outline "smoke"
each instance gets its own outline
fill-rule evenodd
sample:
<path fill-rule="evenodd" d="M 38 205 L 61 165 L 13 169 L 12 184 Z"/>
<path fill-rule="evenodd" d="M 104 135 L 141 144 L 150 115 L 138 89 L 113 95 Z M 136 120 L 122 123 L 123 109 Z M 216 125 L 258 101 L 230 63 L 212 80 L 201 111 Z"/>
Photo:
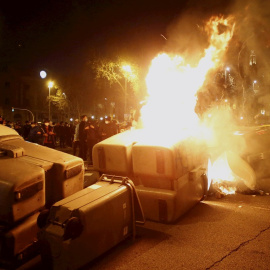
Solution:
<path fill-rule="evenodd" d="M 178 18 L 171 23 L 167 30 L 167 34 L 168 40 L 165 49 L 171 52 L 175 52 L 189 58 L 194 61 L 199 58 L 201 53 L 203 53 L 203 49 L 207 47 L 207 38 L 203 30 L 204 22 L 208 20 L 211 16 L 219 15 L 221 14 L 225 16 L 232 15 L 235 19 L 236 26 L 235 28 L 234 37 L 228 49 L 228 53 L 226 61 L 238 64 L 238 54 L 241 49 L 241 58 L 245 57 L 245 51 L 250 54 L 250 50 L 254 50 L 259 59 L 262 61 L 261 65 L 267 65 L 268 59 L 265 59 L 265 54 L 269 55 L 270 41 L 270 32 L 269 28 L 270 22 L 270 2 L 264 0 L 252 1 L 254 0 L 223 1 L 207 0 L 205 1 L 189 0 L 186 6 L 186 10 L 181 13 Z M 248 63 L 248 59 L 239 59 Z M 232 55 L 233 51 L 236 55 Z"/>
<path fill-rule="evenodd" d="M 201 24 L 202 23 L 197 14 L 189 13 L 189 12 L 184 14 L 168 28 L 168 39 L 165 50 L 182 56 L 186 59 L 189 64 L 195 64 L 199 61 L 203 54 L 204 50 L 208 44 L 206 35 L 204 35 L 203 30 Z"/>
<path fill-rule="evenodd" d="M 270 2 L 264 0 L 252 1 L 254 0 L 223 1 L 207 0 L 205 1 L 191 0 L 187 2 L 186 9 L 168 28 L 167 34 L 168 40 L 166 46 L 166 50 L 183 56 L 190 65 L 197 63 L 204 53 L 204 49 L 208 47 L 208 38 L 207 34 L 204 30 L 204 24 L 210 17 L 216 15 L 233 16 L 235 23 L 234 35 L 227 48 L 227 51 L 221 60 L 221 65 L 215 70 L 211 70 L 204 85 L 199 91 L 204 95 L 198 94 L 198 107 L 202 110 L 216 104 L 214 100 L 224 98 L 228 93 L 227 89 L 222 89 L 214 83 L 214 75 L 223 69 L 223 75 L 225 65 L 230 65 L 232 74 L 231 78 L 234 82 L 232 91 L 238 107 L 245 106 L 247 116 L 252 117 L 252 106 L 248 108 L 246 98 L 248 89 L 252 84 L 247 78 L 251 80 L 249 63 L 251 51 L 254 51 L 256 58 L 256 74 L 251 74 L 257 77 L 258 82 L 262 82 L 266 85 L 270 84 L 270 76 L 268 76 L 268 71 L 270 63 L 270 32 L 269 28 L 270 22 Z"/>
<path fill-rule="evenodd" d="M 238 153 L 241 155 L 243 154 L 246 148 L 246 143 L 242 136 L 237 136 L 235 135 L 239 127 L 234 114 L 233 110 L 228 106 L 219 106 L 213 107 L 206 112 L 206 113 L 202 115 L 201 120 L 204 125 L 214 132 L 208 143 L 209 146 L 215 148 L 218 153 L 221 153 L 225 151 L 233 151 Z"/>
<path fill-rule="evenodd" d="M 228 15 L 227 9 L 226 7 L 230 1 L 223 1 L 207 0 L 205 1 L 191 0 L 187 2 L 185 11 L 182 12 L 177 19 L 174 20 L 170 25 L 167 30 L 167 34 L 168 38 L 165 50 L 178 54 L 182 56 L 186 59 L 188 63 L 196 65 L 204 53 L 204 49 L 208 47 L 209 44 L 207 35 L 204 28 L 206 22 L 213 16 L 217 16 L 221 14 Z"/>
<path fill-rule="evenodd" d="M 205 53 L 205 49 L 209 46 L 209 38 L 208 34 L 205 30 L 205 23 L 213 16 L 218 15 L 233 16 L 235 24 L 233 37 L 229 43 L 226 52 L 220 61 L 220 65 L 208 72 L 206 81 L 197 94 L 198 101 L 197 103 L 196 112 L 203 120 L 207 119 L 208 124 L 214 128 L 216 141 L 221 142 L 220 146 L 225 149 L 231 149 L 239 153 L 243 153 L 245 146 L 243 141 L 239 142 L 239 137 L 231 136 L 233 131 L 238 129 L 241 114 L 246 110 L 245 118 L 252 115 L 247 105 L 246 98 L 247 83 L 244 81 L 249 71 L 249 58 L 251 50 L 254 50 L 257 57 L 258 69 L 258 74 L 264 77 L 265 82 L 267 82 L 266 71 L 269 65 L 270 35 L 268 28 L 270 24 L 270 3 L 262 0 L 256 1 L 249 0 L 225 1 L 208 0 L 204 1 L 192 0 L 187 2 L 186 9 L 171 24 L 167 30 L 165 51 L 182 56 L 188 64 L 195 66 Z M 225 84 L 224 81 L 218 84 L 216 74 L 220 73 L 224 77 L 224 66 L 230 64 L 232 76 L 227 75 L 232 86 L 230 91 Z M 230 95 L 233 97 L 229 106 L 223 106 L 225 98 Z M 227 28 L 222 24 L 219 28 L 221 34 Z M 207 117 L 210 113 L 212 118 Z"/>

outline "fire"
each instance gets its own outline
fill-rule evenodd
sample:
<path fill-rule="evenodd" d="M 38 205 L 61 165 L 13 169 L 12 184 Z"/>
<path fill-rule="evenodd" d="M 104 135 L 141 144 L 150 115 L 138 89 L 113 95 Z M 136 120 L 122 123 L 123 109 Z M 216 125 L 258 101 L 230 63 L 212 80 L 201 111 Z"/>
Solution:
<path fill-rule="evenodd" d="M 205 30 L 209 37 L 209 46 L 204 51 L 204 55 L 197 64 L 196 66 L 192 66 L 182 57 L 178 55 L 169 55 L 164 53 L 159 55 L 153 60 L 148 74 L 146 80 L 148 92 L 148 99 L 147 104 L 141 109 L 142 123 L 150 138 L 161 145 L 171 145 L 192 136 L 199 137 L 203 137 L 199 119 L 194 110 L 197 102 L 196 93 L 203 84 L 210 69 L 215 68 L 225 51 L 233 32 L 233 27 L 231 24 L 232 18 L 225 19 L 222 17 L 212 17 L 206 24 Z M 221 28 L 225 30 L 222 33 Z"/>
<path fill-rule="evenodd" d="M 226 180 L 226 181 L 230 182 L 234 181 L 235 177 L 233 174 L 232 170 L 231 170 L 227 160 L 227 156 L 225 151 L 210 167 L 211 167 L 210 171 L 211 178 L 213 182 L 218 181 Z"/>
<path fill-rule="evenodd" d="M 228 163 L 226 151 L 222 155 L 211 164 L 211 162 L 209 159 L 208 170 L 208 179 L 210 179 L 209 183 L 213 185 L 216 189 L 219 189 L 222 193 L 227 194 L 235 194 L 236 188 L 236 187 L 230 185 L 231 183 L 235 181 L 236 177 L 232 171 Z"/>
<path fill-rule="evenodd" d="M 195 108 L 197 101 L 197 91 L 203 86 L 208 72 L 218 66 L 225 52 L 229 42 L 233 34 L 234 26 L 232 17 L 225 18 L 221 17 L 213 17 L 205 24 L 205 32 L 208 36 L 209 44 L 200 60 L 194 65 L 189 64 L 187 60 L 183 57 L 178 55 L 171 55 L 163 53 L 153 59 L 146 80 L 148 92 L 148 99 L 146 105 L 142 106 L 141 115 L 142 123 L 144 128 L 143 133 L 143 138 L 145 142 L 169 147 L 181 141 L 191 137 L 197 140 L 203 140 L 208 143 L 215 140 L 214 133 L 210 128 L 202 125 L 198 116 L 195 112 Z M 214 163 L 216 164 L 209 164 L 209 179 L 213 179 L 213 182 L 232 181 L 236 178 L 227 161 L 226 157 L 222 157 Z M 219 185 L 219 188 L 226 194 L 235 192 L 234 188 Z"/>
<path fill-rule="evenodd" d="M 255 190 L 256 186 L 256 177 L 255 173 L 249 164 L 237 154 L 231 151 L 227 151 L 223 153 L 212 163 L 209 160 L 208 169 L 208 179 L 212 180 L 212 184 L 214 188 L 219 189 L 222 193 L 227 194 L 234 194 L 236 190 L 241 191 L 251 190 Z"/>

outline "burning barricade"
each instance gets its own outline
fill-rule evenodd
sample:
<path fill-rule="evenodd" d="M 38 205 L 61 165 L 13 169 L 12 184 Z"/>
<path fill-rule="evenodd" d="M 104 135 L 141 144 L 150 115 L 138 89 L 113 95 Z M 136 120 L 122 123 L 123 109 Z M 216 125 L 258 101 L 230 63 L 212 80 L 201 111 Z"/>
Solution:
<path fill-rule="evenodd" d="M 256 191 L 256 176 L 254 171 L 250 165 L 243 159 L 237 154 L 231 151 L 226 151 L 221 154 L 212 164 L 210 163 L 208 167 L 208 175 L 212 182 L 211 183 L 210 192 L 216 192 L 216 196 L 219 197 L 229 194 L 235 194 L 236 192 L 243 193 L 250 193 Z"/>
<path fill-rule="evenodd" d="M 191 139 L 168 146 L 162 146 L 159 144 L 152 144 L 144 142 L 146 134 L 142 131 L 136 130 L 135 132 L 129 131 L 116 135 L 101 142 L 95 145 L 93 151 L 93 161 L 94 169 L 102 173 L 106 173 L 122 175 L 128 175 L 136 185 L 136 189 L 141 202 L 145 217 L 152 220 L 162 222 L 173 222 L 203 198 L 206 193 L 208 188 L 207 177 L 207 163 L 208 159 L 207 155 L 206 146 L 201 142 Z"/>
<path fill-rule="evenodd" d="M 102 173 L 110 173 L 120 175 L 128 175 L 135 184 L 146 218 L 157 221 L 166 222 L 173 222 L 203 198 L 208 189 L 207 177 L 208 171 L 208 152 L 206 140 L 207 133 L 195 111 L 197 100 L 196 93 L 203 85 L 209 70 L 215 68 L 226 50 L 227 45 L 233 33 L 234 25 L 231 18 L 213 17 L 206 23 L 205 32 L 208 36 L 208 47 L 202 51 L 202 56 L 196 64 L 190 65 L 185 58 L 178 55 L 160 54 L 153 60 L 146 79 L 148 94 L 146 103 L 141 110 L 141 118 L 136 133 L 127 132 L 112 137 L 95 145 L 93 152 L 93 164 L 95 169 Z"/>
<path fill-rule="evenodd" d="M 209 161 L 211 155 L 207 142 L 207 137 L 211 132 L 203 127 L 195 110 L 198 89 L 203 85 L 209 70 L 215 68 L 223 54 L 232 35 L 234 26 L 230 19 L 213 17 L 206 23 L 206 31 L 209 36 L 209 46 L 202 52 L 203 56 L 196 65 L 187 64 L 185 59 L 176 55 L 160 54 L 153 61 L 146 80 L 148 91 L 147 103 L 142 107 L 139 129 L 118 134 L 96 144 L 93 149 L 93 168 L 103 177 L 105 173 L 109 179 L 103 179 L 95 184 L 83 189 L 83 164 L 82 160 L 58 153 L 54 150 L 35 147 L 19 139 L 11 142 L 16 149 L 22 146 L 28 154 L 16 159 L 18 164 L 23 161 L 26 169 L 36 168 L 36 174 L 31 174 L 31 180 L 38 182 L 34 187 L 28 189 L 29 181 L 25 193 L 15 189 L 15 206 L 21 199 L 29 202 L 30 194 L 36 187 L 40 196 L 38 209 L 19 209 L 30 215 L 34 210 L 38 211 L 46 205 L 53 207 L 39 216 L 40 238 L 48 249 L 45 253 L 49 258 L 50 265 L 58 269 L 77 268 L 90 261 L 121 241 L 134 232 L 136 217 L 134 199 L 141 204 L 143 212 L 140 216 L 155 221 L 167 223 L 176 221 L 177 219 L 205 197 L 213 179 L 212 187 L 222 188 L 221 180 L 226 180 L 227 189 L 235 184 L 235 189 L 254 189 L 256 184 L 253 170 L 245 161 L 236 155 L 226 152 L 226 158 L 222 155 L 211 163 Z M 223 175 L 223 164 L 237 182 L 229 186 L 230 175 Z M 8 210 L 12 209 L 12 199 Z M 11 224 L 15 216 L 11 216 Z M 12 154 L 14 149 L 8 149 Z M 87 253 L 91 249 L 91 256 Z M 115 181 L 116 175 L 119 181 Z M 93 246 L 91 241 L 95 239 Z M 13 179 L 8 181 L 14 183 Z"/>

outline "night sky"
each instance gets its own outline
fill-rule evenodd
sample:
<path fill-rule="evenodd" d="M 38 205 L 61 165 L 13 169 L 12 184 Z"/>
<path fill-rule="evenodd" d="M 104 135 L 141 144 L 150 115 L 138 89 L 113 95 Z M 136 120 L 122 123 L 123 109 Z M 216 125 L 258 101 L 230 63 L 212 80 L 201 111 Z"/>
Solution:
<path fill-rule="evenodd" d="M 121 0 L 63 0 L 25 1 L 6 1 L 0 5 L 1 41 L 2 54 L 10 53 L 30 65 L 37 66 L 51 66 L 65 69 L 79 65 L 86 61 L 90 54 L 94 51 L 100 54 L 112 53 L 116 54 L 126 51 L 147 63 L 164 47 L 166 41 L 161 35 L 167 36 L 167 27 L 179 17 L 185 9 L 190 9 L 213 10 L 221 6 L 221 3 L 229 1 L 207 1 L 203 1 L 186 0 L 168 1 L 139 0 L 135 1 Z"/>
<path fill-rule="evenodd" d="M 129 1 L 125 0 L 80 0 L 14 1 L 10 0 L 0 4 L 0 61 L 11 61 L 22 63 L 26 67 L 39 69 L 44 68 L 65 74 L 69 74 L 77 71 L 90 60 L 93 54 L 106 56 L 128 54 L 136 58 L 142 66 L 149 66 L 152 59 L 162 50 L 179 49 L 180 54 L 186 48 L 194 48 L 188 37 L 192 32 L 194 42 L 200 43 L 200 40 L 196 39 L 196 29 L 203 19 L 211 15 L 235 13 L 239 15 L 239 25 L 243 24 L 240 39 L 244 40 L 250 36 L 250 32 L 258 32 L 254 25 L 261 26 L 262 37 L 266 36 L 265 32 L 268 28 L 268 4 L 263 0 L 254 1 L 234 0 L 168 0 L 164 1 L 144 0 Z M 248 2 L 252 3 L 259 2 L 263 4 L 248 7 Z M 261 14 L 254 14 L 260 10 Z"/>
<path fill-rule="evenodd" d="M 140 57 L 153 53 L 154 54 L 163 46 L 165 39 L 161 37 L 161 33 L 166 36 L 166 29 L 170 22 L 177 17 L 185 6 L 185 1 L 166 1 L 162 3 L 158 1 L 135 1 L 113 0 L 77 0 L 73 1 L 65 0 L 59 1 L 56 0 L 52 1 L 8 1 L 4 4 L 1 4 L 1 47 L 8 51 L 15 52 L 18 48 L 26 58 L 34 65 L 53 65 L 59 68 L 67 67 L 67 65 L 74 65 L 79 64 L 86 59 L 91 51 L 95 50 L 99 53 L 104 53 L 117 52 L 124 50 Z"/>

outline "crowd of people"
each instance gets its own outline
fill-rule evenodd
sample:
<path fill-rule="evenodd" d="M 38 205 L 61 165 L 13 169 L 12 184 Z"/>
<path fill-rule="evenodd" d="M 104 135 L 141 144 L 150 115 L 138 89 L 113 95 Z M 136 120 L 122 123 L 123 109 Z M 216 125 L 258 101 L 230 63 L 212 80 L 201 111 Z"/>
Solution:
<path fill-rule="evenodd" d="M 19 122 L 12 122 L 6 120 L 0 116 L 0 124 L 7 126 L 14 129 L 27 141 L 53 148 L 60 148 L 72 147 L 73 155 L 81 157 L 84 160 L 92 163 L 92 149 L 95 144 L 120 132 L 122 128 L 116 120 L 112 120 L 110 116 L 101 121 L 91 119 L 86 116 L 88 115 L 82 115 L 80 120 L 76 119 L 74 122 L 69 124 L 63 121 L 54 123 L 46 119 L 41 123 L 26 121 L 23 125 Z M 130 128 L 132 124 L 127 124 L 124 128 L 124 130 Z"/>

